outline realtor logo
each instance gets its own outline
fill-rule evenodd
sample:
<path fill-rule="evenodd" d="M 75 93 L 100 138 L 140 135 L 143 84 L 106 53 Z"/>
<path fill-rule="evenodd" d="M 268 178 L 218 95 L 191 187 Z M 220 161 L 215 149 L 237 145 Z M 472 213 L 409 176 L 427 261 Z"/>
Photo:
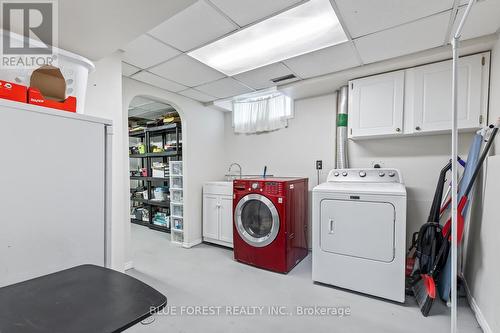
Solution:
<path fill-rule="evenodd" d="M 2 59 L 0 67 L 13 69 L 26 68 L 35 68 L 49 64 L 53 64 L 56 58 L 54 53 L 57 42 L 57 5 L 55 1 L 38 1 L 2 0 L 1 5 L 2 31 L 1 52 Z"/>

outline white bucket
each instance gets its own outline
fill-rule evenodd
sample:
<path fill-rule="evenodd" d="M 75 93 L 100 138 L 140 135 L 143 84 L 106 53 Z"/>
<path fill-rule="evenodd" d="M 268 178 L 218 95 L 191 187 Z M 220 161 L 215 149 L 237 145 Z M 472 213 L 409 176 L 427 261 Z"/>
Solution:
<path fill-rule="evenodd" d="M 75 96 L 77 100 L 77 113 L 83 114 L 84 112 L 88 76 L 95 68 L 94 64 L 89 60 L 79 55 L 54 47 L 54 52 L 56 55 L 57 67 L 59 67 L 66 81 L 66 96 Z M 27 86 L 29 86 L 31 74 L 34 69 L 26 69 L 22 68 L 18 69 L 6 69 L 0 68 L 0 80 L 8 81 Z M 21 40 L 21 35 L 12 34 L 13 38 L 17 38 Z M 0 31 L 0 33 L 3 38 L 3 31 Z"/>

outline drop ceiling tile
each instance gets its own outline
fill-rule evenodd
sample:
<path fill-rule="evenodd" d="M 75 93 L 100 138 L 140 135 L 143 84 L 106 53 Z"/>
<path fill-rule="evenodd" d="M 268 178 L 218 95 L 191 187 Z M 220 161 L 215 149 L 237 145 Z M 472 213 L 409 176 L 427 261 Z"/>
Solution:
<path fill-rule="evenodd" d="M 388 0 L 355 0 L 335 0 L 336 4 L 349 32 L 353 38 L 359 37 L 365 35 L 406 23 L 447 10 L 451 9 L 453 5 L 453 0 L 420 0 L 416 1 Z M 424 30 L 430 33 L 432 30 Z"/>
<path fill-rule="evenodd" d="M 209 0 L 214 4 L 240 26 L 244 26 L 267 17 L 303 2 L 303 0 L 271 0 L 273 1 L 265 0 Z"/>
<path fill-rule="evenodd" d="M 131 78 L 147 83 L 152 85 L 169 91 L 176 92 L 186 89 L 186 86 L 177 83 L 161 77 L 146 71 L 143 71 L 138 73 L 131 76 Z"/>
<path fill-rule="evenodd" d="M 500 1 L 489 0 L 487 1 L 481 1 L 474 4 L 465 23 L 462 34 L 462 39 L 468 39 L 482 36 L 495 33 L 500 29 Z M 462 6 L 459 10 L 455 20 L 453 32 L 455 31 L 465 11 L 466 6 Z"/>
<path fill-rule="evenodd" d="M 186 55 L 182 55 L 150 69 L 149 71 L 163 77 L 173 81 L 178 82 L 188 87 L 192 87 L 223 78 L 223 74 L 209 67 Z"/>
<path fill-rule="evenodd" d="M 196 89 L 207 94 L 221 98 L 226 98 L 235 96 L 247 93 L 254 91 L 235 80 L 231 78 L 225 78 L 220 80 L 204 84 L 196 87 Z"/>
<path fill-rule="evenodd" d="M 262 89 L 278 85 L 270 80 L 277 78 L 292 74 L 293 74 L 286 66 L 281 63 L 276 63 L 245 72 L 234 76 L 234 78 L 255 89 Z M 296 78 L 284 81 L 282 81 L 278 84 L 283 84 L 299 80 L 299 78 Z"/>
<path fill-rule="evenodd" d="M 386 30 L 353 40 L 362 60 L 365 64 L 409 54 L 443 45 L 450 19 L 451 11 L 450 11 L 410 23 Z"/>
<path fill-rule="evenodd" d="M 211 6 L 204 1 L 200 0 L 186 9 L 172 17 L 149 32 L 152 35 L 170 45 L 182 51 L 188 51 L 214 40 L 238 28 L 238 27 L 231 22 Z"/>
<path fill-rule="evenodd" d="M 304 55 L 289 59 L 284 61 L 287 66 L 301 77 L 304 78 L 309 78 L 354 67 L 361 65 L 352 42 L 347 42 L 342 44 L 337 45 L 313 52 Z"/>
<path fill-rule="evenodd" d="M 125 76 L 129 76 L 141 70 L 141 69 L 137 67 L 124 62 L 122 62 L 122 75 Z"/>
<path fill-rule="evenodd" d="M 124 53 L 122 57 L 122 60 L 128 63 L 141 68 L 144 69 L 160 63 L 180 54 L 180 52 L 169 46 L 145 34 L 144 34 L 133 41 L 124 48 Z"/>
<path fill-rule="evenodd" d="M 188 89 L 177 93 L 179 94 L 193 99 L 202 102 L 209 102 L 217 99 L 217 97 L 211 96 L 192 88 Z"/>
<path fill-rule="evenodd" d="M 155 102 L 151 100 L 151 99 L 139 96 L 138 96 L 134 98 L 133 99 L 130 103 L 129 108 L 134 108 L 139 107 Z"/>

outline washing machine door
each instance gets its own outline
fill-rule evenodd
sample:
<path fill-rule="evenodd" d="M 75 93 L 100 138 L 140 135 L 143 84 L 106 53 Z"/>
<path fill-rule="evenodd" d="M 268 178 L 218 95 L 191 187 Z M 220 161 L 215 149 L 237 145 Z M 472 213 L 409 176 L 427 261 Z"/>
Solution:
<path fill-rule="evenodd" d="M 258 194 L 249 194 L 240 199 L 235 209 L 235 214 L 234 218 L 238 233 L 243 240 L 248 244 L 255 247 L 263 247 L 268 245 L 274 241 L 279 233 L 280 223 L 278 212 L 275 206 L 269 199 L 262 195 Z"/>

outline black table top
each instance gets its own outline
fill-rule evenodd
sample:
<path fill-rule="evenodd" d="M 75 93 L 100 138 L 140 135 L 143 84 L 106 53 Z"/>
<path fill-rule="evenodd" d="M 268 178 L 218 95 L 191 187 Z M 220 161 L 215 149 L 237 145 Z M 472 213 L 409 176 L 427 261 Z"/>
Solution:
<path fill-rule="evenodd" d="M 153 309 L 160 310 L 166 305 L 166 297 L 141 281 L 120 272 L 93 265 L 83 265 L 66 270 L 47 275 L 12 285 L 0 288 L 0 333 L 99 333 L 120 332 L 150 316 Z"/>

